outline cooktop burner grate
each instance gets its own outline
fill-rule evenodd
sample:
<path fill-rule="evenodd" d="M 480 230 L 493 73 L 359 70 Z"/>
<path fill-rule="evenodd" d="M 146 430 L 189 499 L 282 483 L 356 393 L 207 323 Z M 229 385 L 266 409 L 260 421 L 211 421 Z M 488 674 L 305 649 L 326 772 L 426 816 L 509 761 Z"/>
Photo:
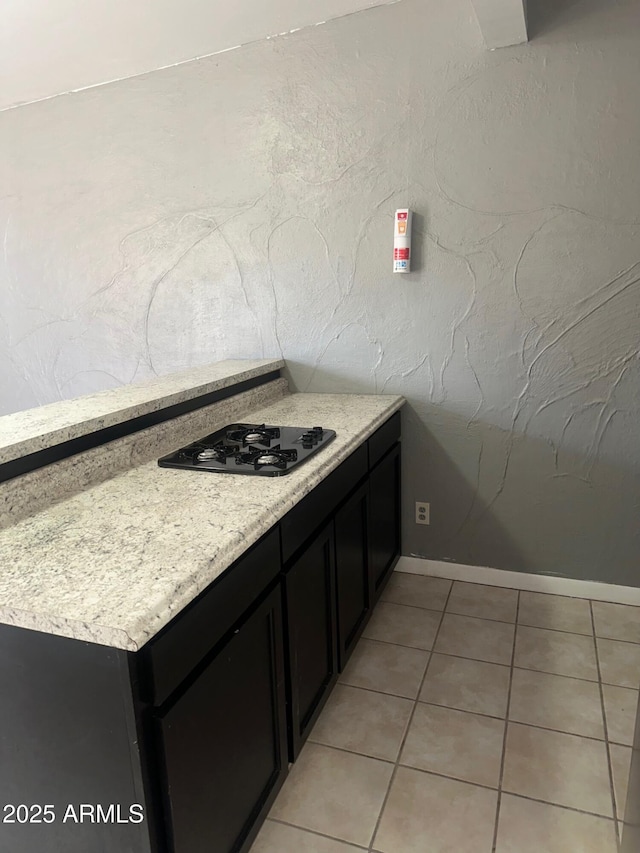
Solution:
<path fill-rule="evenodd" d="M 247 452 L 240 453 L 235 457 L 236 465 L 247 464 L 253 464 L 255 470 L 268 465 L 272 465 L 283 470 L 287 468 L 287 463 L 297 461 L 297 450 L 282 450 L 279 444 L 275 446 L 266 450 L 255 448 L 251 449 Z"/>
<path fill-rule="evenodd" d="M 225 438 L 230 441 L 239 443 L 244 447 L 253 444 L 258 443 L 269 446 L 272 441 L 280 438 L 280 428 L 276 427 L 268 427 L 264 424 L 257 426 L 248 426 L 238 425 L 242 428 L 233 427 L 227 428 Z"/>
<path fill-rule="evenodd" d="M 273 426 L 264 424 L 231 424 L 160 459 L 157 463 L 162 467 L 168 467 L 225 473 L 237 473 L 267 476 L 281 476 L 288 473 L 297 465 L 303 462 L 335 438 L 336 433 L 319 426 L 310 428 Z"/>

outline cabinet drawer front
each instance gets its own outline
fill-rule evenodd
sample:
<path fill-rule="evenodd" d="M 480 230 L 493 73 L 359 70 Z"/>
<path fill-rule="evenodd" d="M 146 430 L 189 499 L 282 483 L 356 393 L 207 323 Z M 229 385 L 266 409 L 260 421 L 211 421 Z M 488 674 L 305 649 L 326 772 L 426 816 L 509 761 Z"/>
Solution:
<path fill-rule="evenodd" d="M 322 524 L 357 484 L 367 473 L 367 446 L 363 444 L 358 448 L 333 472 L 283 518 L 281 524 L 283 561 L 287 562 L 304 543 Z"/>
<path fill-rule="evenodd" d="M 228 569 L 186 609 L 176 616 L 168 626 L 143 649 L 146 689 L 146 699 L 156 705 L 161 704 L 256 600 L 280 571 L 280 549 L 277 529 L 273 529 Z"/>
<path fill-rule="evenodd" d="M 369 468 L 372 468 L 388 451 L 400 438 L 401 430 L 401 418 L 399 410 L 387 420 L 368 440 Z"/>

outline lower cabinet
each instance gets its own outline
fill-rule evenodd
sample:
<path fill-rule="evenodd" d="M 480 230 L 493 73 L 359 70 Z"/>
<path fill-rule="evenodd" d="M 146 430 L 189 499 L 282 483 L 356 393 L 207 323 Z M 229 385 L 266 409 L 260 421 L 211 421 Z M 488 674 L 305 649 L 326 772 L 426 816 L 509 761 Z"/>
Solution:
<path fill-rule="evenodd" d="M 148 644 L 141 683 L 148 683 L 147 703 L 155 725 L 158 772 L 156 795 L 162 800 L 167 848 L 156 853 L 246 853 L 288 772 L 288 761 L 295 761 L 367 622 L 373 606 L 394 566 L 400 551 L 400 475 L 399 416 L 394 416 L 315 488 L 189 608 Z"/>
<path fill-rule="evenodd" d="M 337 677 L 337 639 L 334 544 L 333 523 L 327 524 L 285 571 L 285 586 L 287 642 L 289 711 L 289 744 L 291 761 L 295 760 Z"/>
<path fill-rule="evenodd" d="M 338 632 L 338 657 L 339 671 L 343 670 L 366 622 L 371 606 L 368 539 L 369 535 L 369 489 L 366 481 L 358 488 L 337 512 L 335 518 L 336 578 Z"/>
<path fill-rule="evenodd" d="M 235 853 L 249 849 L 261 817 L 266 814 L 287 772 L 287 756 L 281 588 L 279 583 L 260 605 L 224 639 L 209 661 L 179 697 L 157 720 L 166 776 L 165 799 L 167 826 L 171 853 Z"/>
<path fill-rule="evenodd" d="M 370 567 L 370 579 L 373 601 L 377 600 L 397 561 L 400 551 L 400 460 L 400 447 L 396 444 L 369 473 L 370 519 L 369 551 Z"/>
<path fill-rule="evenodd" d="M 132 652 L 5 625 L 0 626 L 0 683 L 12 686 L 0 694 L 0 729 L 13 735 L 3 744 L 0 786 L 6 803 L 51 803 L 61 816 L 69 804 L 121 804 L 126 815 L 133 806 L 143 809 L 144 821 L 37 824 L 0 826 L 0 849 L 20 853 L 105 853 L 247 853 L 288 772 L 288 760 L 295 760 L 358 638 L 399 554 L 400 416 L 395 414 L 140 650 Z"/>

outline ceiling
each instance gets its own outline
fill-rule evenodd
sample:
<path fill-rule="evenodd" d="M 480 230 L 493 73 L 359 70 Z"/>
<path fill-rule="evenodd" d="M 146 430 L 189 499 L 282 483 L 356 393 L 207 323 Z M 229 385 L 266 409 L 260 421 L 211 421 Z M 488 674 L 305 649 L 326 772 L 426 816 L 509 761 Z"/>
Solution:
<path fill-rule="evenodd" d="M 91 0 L 4 0 L 0 33 L 0 110 L 6 108 L 154 70 L 340 16 L 396 0 L 241 0 L 230 3 L 225 0 Z"/>

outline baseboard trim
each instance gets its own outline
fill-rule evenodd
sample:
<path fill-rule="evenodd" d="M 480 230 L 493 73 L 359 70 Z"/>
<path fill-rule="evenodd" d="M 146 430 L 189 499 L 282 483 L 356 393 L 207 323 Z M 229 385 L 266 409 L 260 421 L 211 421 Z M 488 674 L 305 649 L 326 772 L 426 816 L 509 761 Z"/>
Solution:
<path fill-rule="evenodd" d="M 529 591 L 548 593 L 573 597 L 593 599 L 608 602 L 640 606 L 640 588 L 546 575 L 541 575 L 475 566 L 408 556 L 400 556 L 395 571 L 498 586 Z"/>

